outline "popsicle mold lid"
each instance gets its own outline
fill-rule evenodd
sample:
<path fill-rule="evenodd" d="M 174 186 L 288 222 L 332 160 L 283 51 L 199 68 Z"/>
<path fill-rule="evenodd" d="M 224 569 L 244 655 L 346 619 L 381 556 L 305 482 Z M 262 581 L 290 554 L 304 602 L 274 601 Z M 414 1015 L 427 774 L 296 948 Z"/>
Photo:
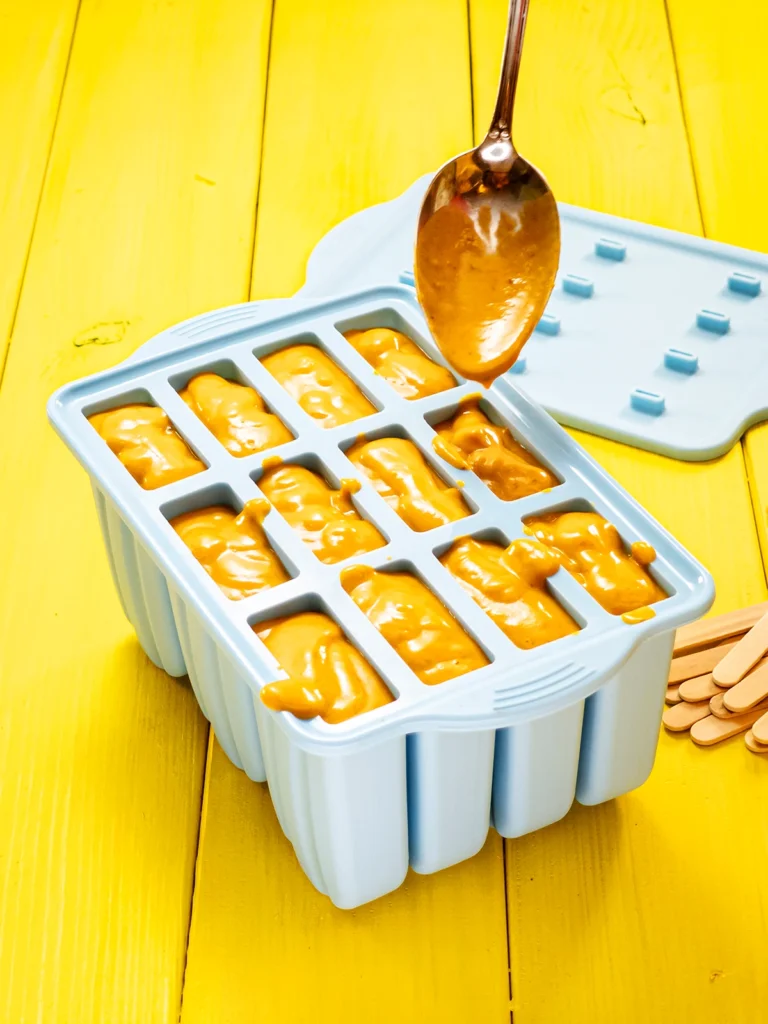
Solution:
<path fill-rule="evenodd" d="M 547 309 L 527 347 L 523 388 L 561 423 L 682 460 L 701 461 L 726 453 L 749 426 L 768 418 L 768 362 L 763 358 L 768 320 L 768 255 L 731 245 L 559 202 L 561 225 L 561 269 Z M 419 177 L 401 196 L 359 211 L 334 226 L 318 243 L 308 259 L 306 281 L 299 294 L 321 296 L 397 280 L 410 273 L 419 208 L 433 175 Z"/>
<path fill-rule="evenodd" d="M 164 572 L 171 586 L 187 601 L 254 692 L 283 674 L 250 627 L 254 622 L 315 607 L 333 616 L 398 697 L 384 707 L 335 725 L 260 709 L 260 713 L 273 715 L 301 749 L 321 754 L 352 752 L 405 733 L 432 729 L 466 731 L 499 728 L 538 718 L 584 699 L 606 681 L 645 639 L 699 617 L 714 600 L 711 576 L 539 407 L 505 376 L 482 396 L 488 414 L 502 422 L 563 481 L 556 487 L 512 502 L 499 500 L 471 471 L 455 470 L 432 451 L 433 426 L 479 389 L 458 377 L 454 389 L 411 402 L 399 397 L 339 333 L 354 326 L 400 326 L 436 361 L 445 363 L 431 339 L 411 288 L 392 284 L 321 301 L 304 297 L 227 307 L 191 319 L 162 332 L 118 366 L 60 388 L 47 403 L 51 423 Z M 654 606 L 654 618 L 630 625 L 607 613 L 562 568 L 550 581 L 552 591 L 581 627 L 579 632 L 526 652 L 514 646 L 437 560 L 456 538 L 469 535 L 510 541 L 523 535 L 523 519 L 538 513 L 590 507 L 616 524 L 625 544 L 644 539 L 657 549 L 653 572 L 670 596 Z M 262 460 L 272 455 L 322 469 L 336 487 L 342 477 L 358 478 L 362 486 L 353 499 L 360 513 L 377 525 L 389 543 L 380 548 L 329 567 L 321 564 L 274 508 L 263 522 L 270 541 L 292 577 L 288 582 L 239 602 L 228 602 L 167 523 L 173 514 L 223 501 L 241 505 L 258 494 Z M 489 657 L 489 665 L 430 688 L 419 681 L 343 590 L 338 575 L 349 564 L 366 564 L 383 571 L 410 570 L 432 589 Z M 472 514 L 423 534 L 411 531 L 376 493 L 368 480 L 347 461 L 343 450 L 361 434 L 382 437 L 395 431 L 412 439 L 439 475 L 460 485 Z M 151 401 L 164 408 L 179 432 L 209 467 L 205 472 L 152 491 L 142 491 L 87 421 L 86 414 L 132 401 Z M 241 459 L 231 457 L 186 406 L 175 390 L 195 372 L 233 366 L 290 428 L 296 438 L 280 447 Z M 373 415 L 327 431 L 312 421 L 259 362 L 259 356 L 296 341 L 319 344 L 353 379 L 378 409 Z"/>

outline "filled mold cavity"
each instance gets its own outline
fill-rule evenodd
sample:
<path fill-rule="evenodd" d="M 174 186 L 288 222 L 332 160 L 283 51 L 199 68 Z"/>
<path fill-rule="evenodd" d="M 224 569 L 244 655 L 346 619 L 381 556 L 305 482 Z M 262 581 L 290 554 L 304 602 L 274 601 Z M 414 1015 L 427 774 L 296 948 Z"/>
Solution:
<path fill-rule="evenodd" d="M 578 632 L 580 627 L 558 600 L 547 582 L 560 570 L 560 563 L 552 551 L 532 537 L 518 538 L 511 541 L 498 529 L 488 529 L 471 536 L 461 537 L 435 550 L 440 562 L 474 601 L 516 647 L 527 650 Z"/>
<path fill-rule="evenodd" d="M 351 318 L 336 324 L 336 329 L 369 364 L 403 399 L 414 400 L 452 389 L 457 383 L 455 378 L 435 349 L 428 352 L 424 339 L 394 310 L 385 308 Z"/>
<path fill-rule="evenodd" d="M 436 685 L 488 665 L 492 659 L 420 577 L 411 563 L 400 561 L 384 570 L 376 570 L 368 566 L 354 565 L 342 570 L 340 578 L 343 588 L 372 624 L 421 682 L 427 685 Z"/>
<path fill-rule="evenodd" d="M 153 490 L 205 471 L 208 466 L 176 428 L 165 411 L 156 404 L 149 393 L 143 389 L 135 389 L 83 411 L 88 421 L 142 489 Z"/>
<path fill-rule="evenodd" d="M 626 545 L 616 526 L 585 503 L 579 503 L 531 515 L 524 520 L 525 532 L 548 549 L 566 571 L 610 614 L 622 617 L 629 625 L 654 617 L 653 605 L 666 599 L 672 591 L 661 587 L 652 568 L 656 555 L 655 549 L 643 539 Z"/>
<path fill-rule="evenodd" d="M 487 401 L 476 396 L 471 396 L 458 404 L 433 411 L 425 417 L 434 430 L 433 448 L 438 455 L 456 468 L 470 470 L 501 500 L 512 501 L 554 488 L 562 482 L 550 467 L 524 445 L 501 419 L 497 411 Z"/>
<path fill-rule="evenodd" d="M 424 532 L 471 515 L 476 510 L 453 482 L 445 478 L 434 463 L 399 425 L 381 428 L 350 443 L 344 450 L 349 461 L 370 480 L 375 490 L 409 527 L 417 532 Z"/>
<path fill-rule="evenodd" d="M 254 477 L 260 490 L 320 561 L 325 564 L 336 564 L 348 558 L 383 547 L 389 540 L 374 524 L 364 517 L 354 502 L 354 496 L 360 487 L 360 482 L 352 477 L 331 482 L 331 475 L 317 456 L 309 454 L 290 462 L 268 465 Z"/>
<path fill-rule="evenodd" d="M 229 486 L 217 484 L 163 506 L 161 512 L 194 558 L 217 585 L 226 598 L 232 601 L 242 600 L 260 592 L 278 586 L 297 574 L 297 570 L 284 553 L 274 549 L 263 527 L 263 522 L 271 507 L 264 498 L 256 497 L 242 504 Z"/>
<path fill-rule="evenodd" d="M 273 711 L 289 712 L 301 719 L 320 718 L 332 726 L 392 703 L 397 697 L 360 651 L 349 639 L 326 605 L 316 595 L 296 599 L 288 604 L 271 610 L 269 618 L 250 622 L 251 627 L 287 677 L 264 685 L 260 692 L 261 701 Z"/>
<path fill-rule="evenodd" d="M 378 411 L 374 397 L 349 375 L 325 349 L 316 335 L 305 334 L 253 352 L 264 366 L 302 410 L 322 427 L 328 429 L 372 415 Z"/>
<path fill-rule="evenodd" d="M 294 439 L 293 433 L 273 411 L 254 387 L 245 379 L 237 366 L 231 360 L 220 360 L 199 369 L 170 377 L 169 382 L 191 410 L 232 456 L 240 458 L 282 445 Z"/>

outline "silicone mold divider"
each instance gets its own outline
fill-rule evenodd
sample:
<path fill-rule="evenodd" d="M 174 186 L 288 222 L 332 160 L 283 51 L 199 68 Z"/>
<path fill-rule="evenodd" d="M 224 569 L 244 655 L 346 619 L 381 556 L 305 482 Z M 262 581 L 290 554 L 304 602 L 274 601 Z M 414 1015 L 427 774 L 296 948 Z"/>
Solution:
<path fill-rule="evenodd" d="M 456 470 L 433 453 L 433 425 L 479 388 L 458 378 L 454 389 L 416 401 L 404 401 L 341 336 L 339 325 L 378 326 L 394 319 L 434 360 L 441 361 L 412 294 L 407 287 L 390 286 L 316 303 L 306 300 L 245 305 L 207 314 L 165 332 L 121 366 L 62 388 L 48 403 L 52 423 L 91 476 L 112 571 L 125 611 L 150 659 L 175 676 L 188 672 L 198 700 L 227 755 L 255 781 L 267 780 L 281 824 L 310 880 L 340 907 L 357 906 L 400 885 L 409 862 L 417 871 L 432 872 L 472 855 L 483 845 L 491 819 L 502 835 L 516 836 L 561 818 L 576 797 L 583 803 L 598 803 L 642 783 L 653 763 L 674 630 L 704 612 L 714 595 L 707 573 L 545 413 L 506 378 L 482 394 L 482 406 L 553 470 L 561 482 L 549 491 L 511 502 L 500 501 L 472 472 Z M 590 507 L 616 524 L 625 543 L 645 539 L 658 550 L 652 571 L 669 595 L 651 619 L 631 626 L 605 612 L 563 569 L 550 580 L 552 591 L 581 627 L 580 632 L 527 652 L 514 647 L 437 560 L 455 538 L 466 535 L 523 536 L 523 520 L 532 513 Z M 238 508 L 257 495 L 263 459 L 275 455 L 321 468 L 331 483 L 357 476 L 362 486 L 353 499 L 361 515 L 373 521 L 388 540 L 387 546 L 330 567 L 321 564 L 274 508 L 263 522 L 268 537 L 292 579 L 237 603 L 227 600 L 170 527 L 169 517 L 224 500 Z M 315 607 L 334 617 L 398 697 L 393 703 L 335 726 L 270 712 L 260 703 L 258 689 L 282 673 L 250 627 L 255 621 Z M 421 683 L 340 587 L 339 572 L 351 561 L 387 571 L 408 569 L 425 582 L 487 653 L 490 665 L 432 688 Z M 441 477 L 460 485 L 472 515 L 425 533 L 413 533 L 347 459 L 343 450 L 358 437 L 390 434 L 410 437 Z M 141 489 L 89 424 L 86 415 L 139 398 L 160 405 L 208 469 L 152 492 Z M 251 384 L 294 433 L 294 440 L 251 457 L 232 459 L 175 391 L 193 374 L 215 366 L 236 368 L 238 378 Z M 372 415 L 335 429 L 322 430 L 289 396 L 259 361 L 260 356 L 297 340 L 321 346 L 361 388 L 378 410 Z"/>
<path fill-rule="evenodd" d="M 559 203 L 562 233 L 560 272 L 547 309 L 514 369 L 521 386 L 561 423 L 687 461 L 705 460 L 727 452 L 748 426 L 768 417 L 768 360 L 764 358 L 768 332 L 768 256 L 763 254 Z M 308 262 L 306 283 L 298 295 L 318 297 L 402 280 L 412 284 L 413 245 L 421 199 L 433 176 L 426 174 L 395 200 L 366 209 L 338 224 L 318 244 Z"/>

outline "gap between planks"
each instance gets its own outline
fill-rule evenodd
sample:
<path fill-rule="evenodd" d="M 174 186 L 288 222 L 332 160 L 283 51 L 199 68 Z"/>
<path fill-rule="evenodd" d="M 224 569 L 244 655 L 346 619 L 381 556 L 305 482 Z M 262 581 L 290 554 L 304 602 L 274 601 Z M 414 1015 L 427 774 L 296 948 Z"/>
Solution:
<path fill-rule="evenodd" d="M 202 783 L 196 842 L 195 862 L 190 894 L 184 950 L 184 960 L 176 1021 L 181 1024 L 186 987 L 190 942 L 201 858 L 212 766 L 214 733 L 212 729 L 208 723 L 207 740 L 207 750 Z M 271 0 L 269 17 L 264 96 L 262 111 L 257 178 L 252 223 L 253 224 L 249 259 L 247 265 L 247 274 L 244 291 L 250 301 L 252 297 L 252 287 L 258 225 L 259 203 L 264 163 L 264 142 L 266 134 L 266 121 L 269 92 L 273 34 L 276 0 Z"/>
<path fill-rule="evenodd" d="M 3 383 L 24 286 L 46 182 L 48 177 L 50 162 L 57 130 L 70 68 L 71 60 L 79 22 L 82 0 L 77 0 L 57 104 L 48 141 L 47 149 L 28 237 L 27 244 L 22 263 L 22 268 L 8 329 L 8 339 L 5 347 L 0 340 L 0 390 Z"/>
<path fill-rule="evenodd" d="M 701 234 L 705 239 L 709 237 L 706 224 L 702 199 L 702 192 L 694 156 L 690 123 L 681 77 L 680 69 L 669 7 L 669 0 L 663 0 L 663 4 L 675 75 L 676 86 L 687 145 L 691 173 L 698 211 Z M 762 539 L 761 520 L 763 513 L 759 503 L 756 486 L 749 471 L 749 462 L 746 449 L 748 427 L 742 434 L 737 443 L 741 453 L 741 459 L 748 488 L 753 518 L 758 539 Z M 763 576 L 768 586 L 768 554 L 763 550 L 762 541 L 760 547 Z"/>

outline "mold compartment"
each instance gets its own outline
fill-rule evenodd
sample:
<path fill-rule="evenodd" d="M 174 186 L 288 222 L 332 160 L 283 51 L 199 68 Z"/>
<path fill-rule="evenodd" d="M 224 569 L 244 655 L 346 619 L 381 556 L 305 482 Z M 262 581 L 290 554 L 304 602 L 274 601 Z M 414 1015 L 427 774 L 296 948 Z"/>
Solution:
<path fill-rule="evenodd" d="M 425 419 L 436 433 L 432 443 L 433 450 L 455 468 L 471 470 L 501 501 L 509 502 L 556 488 L 563 481 L 547 462 L 520 440 L 516 432 L 503 419 L 493 405 L 484 398 L 470 396 L 457 403 L 443 406 L 426 414 Z"/>
<path fill-rule="evenodd" d="M 455 377 L 434 346 L 428 345 L 422 336 L 395 311 L 389 307 L 359 315 L 334 324 L 336 329 L 345 339 L 394 390 L 401 397 L 411 401 L 450 390 L 458 385 Z M 392 338 L 392 331 L 404 337 L 398 339 Z M 375 336 L 365 337 L 367 332 L 380 332 Z"/>
<path fill-rule="evenodd" d="M 298 575 L 297 567 L 283 549 L 274 545 L 262 523 L 271 508 L 265 498 L 255 497 L 244 504 L 227 484 L 218 483 L 165 504 L 160 511 L 183 545 L 228 600 L 237 601 L 280 586 Z"/>
<path fill-rule="evenodd" d="M 179 394 L 190 410 L 233 457 L 240 458 L 278 447 L 295 439 L 295 435 L 233 361 L 229 359 L 220 359 L 169 377 L 169 383 Z"/>
<path fill-rule="evenodd" d="M 470 516 L 477 511 L 477 507 L 409 434 L 399 424 L 382 427 L 351 441 L 342 442 L 340 446 L 353 466 L 367 478 L 379 495 L 411 530 L 421 533 Z"/>
<path fill-rule="evenodd" d="M 197 448 L 189 440 L 178 426 L 158 404 L 145 388 L 136 388 L 85 407 L 83 413 L 91 426 L 137 483 L 145 490 L 155 490 L 205 471 L 209 466 Z"/>
<path fill-rule="evenodd" d="M 365 565 L 352 565 L 342 570 L 340 577 L 342 587 L 364 615 L 421 683 L 428 686 L 441 684 L 491 664 L 494 657 L 424 580 L 413 562 L 403 559 L 377 570 Z"/>
<path fill-rule="evenodd" d="M 673 595 L 675 591 L 663 577 L 659 566 L 654 565 L 656 554 L 652 546 L 643 540 L 627 543 L 616 525 L 595 510 L 585 501 L 565 503 L 558 507 L 527 516 L 524 522 L 525 531 L 551 550 L 562 566 L 601 607 L 611 615 L 623 617 L 630 624 L 654 617 L 653 606 Z"/>
<path fill-rule="evenodd" d="M 279 679 L 262 687 L 260 697 L 271 710 L 289 712 L 302 719 L 321 718 L 329 725 L 336 725 L 362 714 L 368 714 L 395 702 L 400 695 L 398 689 L 380 674 L 343 627 L 325 602 L 316 594 L 305 594 L 273 607 L 267 612 L 249 618 L 248 624 L 287 678 Z"/>
<path fill-rule="evenodd" d="M 373 415 L 380 410 L 380 405 L 372 394 L 341 365 L 335 355 L 331 354 L 315 334 L 305 333 L 279 342 L 274 341 L 253 350 L 254 355 L 300 408 L 320 427 L 329 429 Z"/>
<path fill-rule="evenodd" d="M 253 478 L 262 493 L 322 564 L 331 565 L 386 546 L 390 538 L 366 517 L 356 503 L 354 496 L 361 486 L 357 479 L 334 479 L 326 467 L 316 455 L 309 453 L 289 461 L 255 471 Z"/>
<path fill-rule="evenodd" d="M 560 571 L 558 558 L 531 537 L 517 538 L 510 542 L 498 528 L 489 528 L 438 546 L 434 553 L 444 567 L 479 607 L 517 648 L 529 650 L 577 633 L 583 625 L 572 616 L 550 586 L 550 579 Z"/>

